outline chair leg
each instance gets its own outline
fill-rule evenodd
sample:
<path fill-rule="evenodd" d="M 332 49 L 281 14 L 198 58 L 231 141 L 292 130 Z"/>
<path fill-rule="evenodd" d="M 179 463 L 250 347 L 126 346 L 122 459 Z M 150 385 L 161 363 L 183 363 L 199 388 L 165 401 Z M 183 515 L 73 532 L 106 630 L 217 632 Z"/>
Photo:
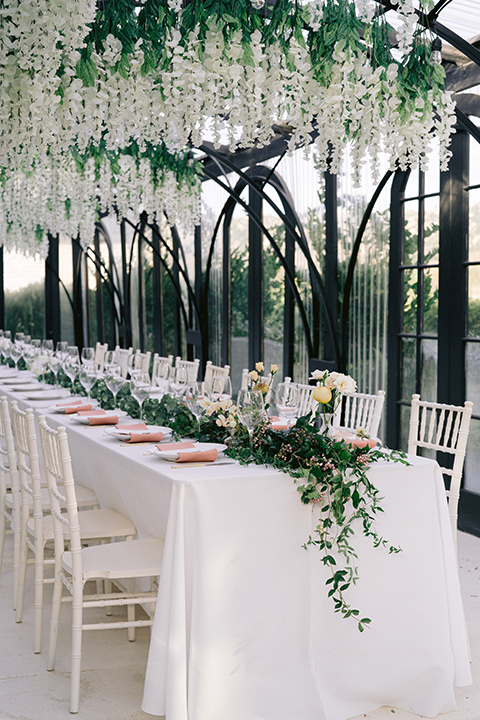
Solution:
<path fill-rule="evenodd" d="M 6 518 L 3 511 L 3 501 L 2 506 L 0 512 L 0 573 L 1 573 L 3 565 L 5 539 L 7 528 Z"/>
<path fill-rule="evenodd" d="M 13 605 L 15 611 L 16 610 L 18 599 L 18 587 L 20 563 L 20 559 L 22 543 L 21 531 L 19 525 L 20 522 L 18 518 L 14 516 L 14 525 L 13 529 L 14 535 L 14 560 L 13 564 L 14 572 L 13 578 L 14 590 L 14 601 Z"/>
<path fill-rule="evenodd" d="M 42 637 L 43 611 L 44 589 L 44 549 L 43 544 L 36 542 L 34 597 L 34 653 L 41 653 Z"/>
<path fill-rule="evenodd" d="M 104 583 L 104 590 L 105 594 L 111 594 L 112 592 L 112 582 L 109 580 L 105 580 Z M 112 615 L 112 607 L 110 606 L 106 606 L 106 613 L 107 617 Z"/>
<path fill-rule="evenodd" d="M 74 590 L 73 606 L 72 609 L 72 643 L 71 666 L 71 681 L 70 704 L 70 713 L 77 713 L 79 708 L 80 685 L 81 667 L 82 641 L 83 605 L 83 597 L 77 598 Z"/>
<path fill-rule="evenodd" d="M 17 573 L 17 585 L 15 594 L 16 598 L 16 622 L 19 623 L 22 621 L 23 613 L 26 578 L 28 555 L 28 547 L 25 540 L 21 547 L 19 557 L 19 567 Z"/>
<path fill-rule="evenodd" d="M 135 620 L 136 606 L 133 604 L 128 604 L 127 607 L 127 618 L 128 622 L 134 622 Z M 126 588 L 128 593 L 133 593 L 135 590 L 135 579 L 130 579 L 126 581 Z M 128 640 L 131 642 L 135 641 L 135 632 L 136 628 L 132 626 L 133 627 L 128 627 Z"/>
<path fill-rule="evenodd" d="M 58 577 L 58 572 L 56 569 L 52 604 L 52 608 L 50 624 L 50 628 L 49 647 L 47 663 L 47 670 L 50 671 L 54 670 L 59 626 L 62 594 L 63 590 L 63 584 L 61 578 Z"/>

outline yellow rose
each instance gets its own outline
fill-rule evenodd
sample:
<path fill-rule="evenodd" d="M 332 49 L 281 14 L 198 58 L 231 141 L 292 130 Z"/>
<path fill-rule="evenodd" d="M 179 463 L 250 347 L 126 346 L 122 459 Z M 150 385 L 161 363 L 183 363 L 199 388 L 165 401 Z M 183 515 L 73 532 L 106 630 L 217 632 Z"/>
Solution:
<path fill-rule="evenodd" d="M 273 376 L 278 370 L 278 366 L 276 364 L 272 364 L 270 368 L 270 372 Z"/>
<path fill-rule="evenodd" d="M 258 379 L 258 375 L 257 371 L 254 370 L 250 372 L 250 376 L 253 381 L 256 382 Z"/>
<path fill-rule="evenodd" d="M 256 371 L 260 373 L 264 371 L 264 363 L 262 362 L 257 362 L 255 366 Z"/>
<path fill-rule="evenodd" d="M 331 389 L 325 386 L 319 386 L 315 388 L 312 394 L 312 398 L 316 401 L 323 404 L 328 403 L 332 398 L 332 394 Z"/>

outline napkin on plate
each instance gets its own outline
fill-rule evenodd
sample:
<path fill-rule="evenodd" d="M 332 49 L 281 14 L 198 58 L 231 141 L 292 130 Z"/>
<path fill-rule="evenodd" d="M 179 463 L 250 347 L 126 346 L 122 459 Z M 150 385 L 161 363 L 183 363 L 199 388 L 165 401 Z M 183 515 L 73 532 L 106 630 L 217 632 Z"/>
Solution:
<path fill-rule="evenodd" d="M 70 414 L 77 413 L 81 411 L 85 412 L 92 411 L 94 405 L 90 404 L 84 404 L 86 405 L 82 405 L 74 407 L 65 407 L 64 409 L 64 413 L 66 414 Z"/>
<path fill-rule="evenodd" d="M 195 452 L 180 452 L 178 458 L 174 461 L 177 463 L 204 462 L 213 462 L 217 461 L 218 453 L 217 449 L 213 448 L 213 449 Z"/>
<path fill-rule="evenodd" d="M 152 442 L 161 442 L 163 438 L 163 432 L 145 432 L 135 433 L 131 432 L 129 438 L 125 438 L 125 442 L 133 443 Z"/>
<path fill-rule="evenodd" d="M 179 441 L 181 442 L 167 443 L 163 443 L 156 446 L 160 451 L 170 451 L 186 449 L 192 448 L 196 447 L 194 443 L 190 441 Z"/>
<path fill-rule="evenodd" d="M 147 425 L 143 422 L 138 422 L 133 424 L 117 424 L 116 427 L 117 430 L 130 432 L 131 431 L 135 432 L 136 431 L 148 431 Z"/>
<path fill-rule="evenodd" d="M 85 410 L 81 409 L 83 410 L 78 410 L 78 415 L 81 416 L 86 416 L 88 415 L 89 417 L 94 416 L 102 416 L 106 415 L 106 411 L 104 409 L 92 410 Z M 116 421 L 118 424 L 118 417 Z"/>
<path fill-rule="evenodd" d="M 77 406 L 83 404 L 83 400 L 81 399 L 77 399 L 77 400 L 59 403 L 56 404 L 57 407 L 64 407 Z"/>
<path fill-rule="evenodd" d="M 272 429 L 279 430 L 287 430 L 289 425 L 281 420 L 279 416 L 270 416 L 268 419 L 270 424 L 272 427 Z"/>
<path fill-rule="evenodd" d="M 93 426 L 94 425 L 109 425 L 114 424 L 114 425 L 118 423 L 118 416 L 114 415 L 110 415 L 92 416 L 88 413 L 85 413 L 89 415 L 89 425 Z"/>
<path fill-rule="evenodd" d="M 363 438 L 360 437 L 356 438 L 350 438 L 345 440 L 348 444 L 356 446 L 360 448 L 365 448 L 367 445 L 370 450 L 376 445 L 376 441 L 371 438 Z"/>

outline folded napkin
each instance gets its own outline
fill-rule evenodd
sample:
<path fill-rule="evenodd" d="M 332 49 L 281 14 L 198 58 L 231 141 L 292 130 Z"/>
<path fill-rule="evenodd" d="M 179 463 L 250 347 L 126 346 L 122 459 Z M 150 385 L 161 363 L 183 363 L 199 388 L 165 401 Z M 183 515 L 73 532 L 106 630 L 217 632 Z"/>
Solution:
<path fill-rule="evenodd" d="M 101 415 L 103 416 L 89 416 L 89 425 L 93 426 L 94 425 L 109 425 L 114 424 L 114 425 L 118 423 L 118 416 Z"/>
<path fill-rule="evenodd" d="M 279 416 L 270 416 L 268 419 L 270 424 L 271 424 L 273 429 L 278 430 L 284 430 L 288 429 L 288 427 L 287 423 L 283 422 Z"/>
<path fill-rule="evenodd" d="M 218 455 L 218 451 L 214 448 L 209 450 L 194 452 L 180 452 L 179 456 L 175 462 L 178 463 L 203 462 L 213 462 L 217 460 Z"/>
<path fill-rule="evenodd" d="M 376 440 L 369 438 L 363 438 L 357 437 L 359 438 L 354 438 L 346 439 L 346 442 L 351 445 L 355 446 L 362 449 L 368 446 L 369 450 L 376 446 Z"/>
<path fill-rule="evenodd" d="M 78 399 L 76 400 L 67 402 L 57 403 L 56 406 L 59 407 L 66 407 L 82 405 L 83 404 L 83 400 L 82 399 Z"/>
<path fill-rule="evenodd" d="M 163 432 L 147 432 L 145 433 L 131 433 L 129 439 L 125 438 L 125 442 L 133 443 L 152 442 L 161 442 L 163 438 Z"/>
<path fill-rule="evenodd" d="M 91 405 L 93 404 L 87 404 L 83 405 L 74 407 L 65 407 L 64 409 L 64 413 L 67 414 L 79 413 L 79 411 L 85 411 L 83 412 L 92 411 L 93 406 Z"/>
<path fill-rule="evenodd" d="M 195 447 L 194 443 L 190 441 L 179 441 L 181 442 L 168 443 L 164 443 L 156 446 L 160 451 L 166 451 L 179 450 L 191 448 Z"/>
<path fill-rule="evenodd" d="M 147 425 L 142 422 L 138 422 L 133 424 L 117 424 L 116 429 L 123 431 L 147 431 L 148 429 Z"/>
<path fill-rule="evenodd" d="M 78 415 L 81 416 L 102 416 L 106 415 L 106 411 L 104 409 L 92 410 L 85 410 L 81 409 L 83 410 L 78 410 Z M 116 421 L 118 424 L 118 417 Z"/>

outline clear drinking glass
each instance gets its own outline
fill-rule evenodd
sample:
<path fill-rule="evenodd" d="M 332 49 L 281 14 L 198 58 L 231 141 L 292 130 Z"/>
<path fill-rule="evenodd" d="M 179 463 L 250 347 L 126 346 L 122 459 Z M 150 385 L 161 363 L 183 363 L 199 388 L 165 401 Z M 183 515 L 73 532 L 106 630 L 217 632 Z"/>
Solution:
<path fill-rule="evenodd" d="M 57 376 L 59 371 L 62 367 L 62 358 L 56 353 L 51 353 L 48 358 L 48 366 L 51 371 L 54 374 L 55 382 L 54 386 L 57 387 Z"/>
<path fill-rule="evenodd" d="M 143 420 L 143 404 L 150 394 L 150 386 L 151 388 L 149 372 L 141 371 L 139 373 L 134 375 L 131 380 L 130 385 L 131 395 L 138 401 L 140 408 L 140 420 Z"/>
<path fill-rule="evenodd" d="M 210 388 L 210 396 L 213 401 L 224 400 L 231 399 L 232 393 L 232 387 L 231 380 L 229 376 L 217 376 L 212 377 Z"/>
<path fill-rule="evenodd" d="M 179 367 L 177 368 L 173 368 L 172 375 L 170 379 L 170 388 L 175 396 L 179 397 L 183 396 L 187 385 L 188 377 L 187 369 L 183 367 Z"/>
<path fill-rule="evenodd" d="M 263 395 L 260 391 L 256 391 L 252 389 L 239 390 L 237 401 L 238 414 L 241 422 L 246 428 L 248 432 L 251 450 L 253 448 L 252 439 L 253 432 L 256 426 L 261 423 L 265 416 L 264 401 Z"/>
<path fill-rule="evenodd" d="M 10 344 L 10 357 L 14 362 L 15 366 L 15 370 L 18 371 L 18 362 L 21 358 L 23 354 L 23 350 L 20 343 L 16 341 Z"/>
<path fill-rule="evenodd" d="M 115 351 L 107 350 L 104 356 L 104 368 L 106 373 L 109 369 L 116 367 L 118 365 L 117 359 Z"/>
<path fill-rule="evenodd" d="M 297 417 L 299 409 L 300 395 L 298 388 L 290 383 L 279 383 L 275 391 L 275 403 L 280 417 L 286 420 L 288 429 L 290 427 L 294 419 Z"/>
<path fill-rule="evenodd" d="M 163 361 L 158 364 L 155 375 L 152 379 L 160 389 L 161 397 L 167 392 L 168 388 L 169 382 L 173 373 L 173 367 L 167 362 Z"/>
<path fill-rule="evenodd" d="M 107 388 L 112 392 L 114 400 L 114 409 L 116 408 L 117 400 L 117 395 L 120 390 L 124 385 L 126 381 L 122 376 L 120 367 L 117 365 L 110 365 L 105 369 L 105 373 L 104 377 Z"/>
<path fill-rule="evenodd" d="M 83 347 L 81 354 L 81 361 L 85 366 L 89 365 L 93 365 L 95 361 L 95 349 L 92 347 Z"/>
<path fill-rule="evenodd" d="M 91 398 L 90 393 L 95 384 L 97 380 L 97 374 L 96 369 L 94 365 L 88 364 L 81 367 L 79 374 L 79 380 L 81 384 L 87 392 L 87 397 L 89 402 L 91 402 Z"/>
<path fill-rule="evenodd" d="M 196 382 L 187 386 L 185 396 L 186 403 L 188 408 L 196 418 L 199 432 L 200 432 L 200 419 L 205 410 L 205 402 L 208 398 L 206 384 L 203 382 Z"/>
<path fill-rule="evenodd" d="M 71 381 L 72 385 L 72 389 L 76 377 L 78 376 L 80 369 L 80 362 L 78 356 L 72 355 L 67 354 L 64 363 L 64 371 Z"/>
<path fill-rule="evenodd" d="M 41 345 L 42 350 L 48 353 L 53 351 L 54 347 L 53 340 L 51 339 L 43 339 Z"/>

